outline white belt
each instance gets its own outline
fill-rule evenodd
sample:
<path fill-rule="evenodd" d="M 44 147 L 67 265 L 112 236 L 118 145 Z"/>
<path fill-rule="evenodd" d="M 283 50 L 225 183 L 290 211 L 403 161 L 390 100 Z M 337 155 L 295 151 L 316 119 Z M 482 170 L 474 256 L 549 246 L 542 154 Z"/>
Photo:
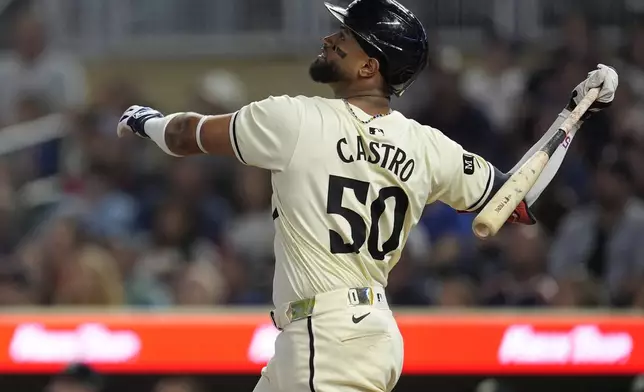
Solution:
<path fill-rule="evenodd" d="M 360 305 L 370 305 L 385 309 L 389 309 L 383 287 L 362 287 L 360 288 L 342 289 L 319 294 L 314 297 L 286 303 L 278 307 L 270 313 L 273 323 L 277 329 L 281 330 L 291 322 L 327 312 Z"/>

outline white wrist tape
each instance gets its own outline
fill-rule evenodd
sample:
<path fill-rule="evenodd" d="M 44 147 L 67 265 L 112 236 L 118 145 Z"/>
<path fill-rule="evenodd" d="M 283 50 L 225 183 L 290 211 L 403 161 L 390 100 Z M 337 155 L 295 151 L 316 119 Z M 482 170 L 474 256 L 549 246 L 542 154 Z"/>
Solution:
<path fill-rule="evenodd" d="M 165 139 L 165 130 L 167 125 L 173 118 L 182 113 L 174 113 L 169 115 L 162 118 L 154 118 L 149 120 L 145 122 L 144 127 L 145 132 L 150 138 L 153 141 L 158 145 L 160 149 L 164 151 L 166 154 L 177 157 L 181 157 L 181 156 L 171 151 L 167 145 Z"/>
<path fill-rule="evenodd" d="M 206 154 L 208 154 L 208 153 L 203 146 L 201 139 L 201 131 L 202 127 L 206 120 L 210 118 L 210 116 L 209 116 L 203 115 L 205 116 L 202 116 L 197 126 L 196 131 L 196 141 L 198 146 L 200 150 Z"/>

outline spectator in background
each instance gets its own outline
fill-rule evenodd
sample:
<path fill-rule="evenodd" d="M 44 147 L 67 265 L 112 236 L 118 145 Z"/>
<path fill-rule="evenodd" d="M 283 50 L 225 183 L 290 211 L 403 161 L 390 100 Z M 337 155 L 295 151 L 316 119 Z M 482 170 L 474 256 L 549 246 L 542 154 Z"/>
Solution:
<path fill-rule="evenodd" d="M 168 296 L 171 302 L 176 301 L 177 290 L 192 303 L 195 299 L 186 294 L 186 288 L 192 290 L 202 290 L 211 293 L 213 303 L 219 299 L 219 290 L 225 291 L 217 281 L 218 276 L 213 276 L 217 271 L 210 271 L 209 266 L 216 269 L 220 267 L 221 256 L 218 250 L 210 239 L 201 235 L 198 230 L 199 217 L 197 207 L 175 199 L 170 199 L 158 207 L 154 215 L 152 228 L 149 237 L 143 239 L 140 247 L 139 258 L 133 267 L 128 285 L 130 290 L 143 294 L 142 288 L 154 286 L 157 291 L 156 297 L 163 302 L 163 297 Z M 195 281 L 193 274 L 201 268 L 204 274 Z M 192 268 L 192 264 L 200 265 Z M 201 263 L 209 265 L 204 267 Z M 203 301 L 201 296 L 198 301 Z"/>
<path fill-rule="evenodd" d="M 67 138 L 65 146 L 65 158 L 68 164 L 66 168 L 69 172 L 75 169 L 74 164 L 83 159 L 95 164 L 97 163 L 108 167 L 122 189 L 136 192 L 141 179 L 149 175 L 151 171 L 162 169 L 167 162 L 166 158 L 153 149 L 139 146 L 126 140 L 117 138 L 112 131 L 113 125 L 120 117 L 123 110 L 134 100 L 145 103 L 149 102 L 141 93 L 138 88 L 139 84 L 121 75 L 111 75 L 100 82 L 98 89 L 86 108 L 72 124 L 72 137 Z"/>
<path fill-rule="evenodd" d="M 267 172 L 248 166 L 242 166 L 237 173 L 238 182 L 236 191 L 238 204 L 238 216 L 231 224 L 227 231 L 227 243 L 246 270 L 247 285 L 266 294 L 270 293 L 272 281 L 274 262 L 274 225 L 271 208 L 271 193 L 270 178 Z M 265 299 L 252 294 L 248 299 L 238 299 L 242 302 L 253 302 L 257 301 L 264 302 Z"/>
<path fill-rule="evenodd" d="M 424 287 L 421 276 L 411 261 L 403 256 L 397 264 L 395 269 L 392 270 L 389 276 L 387 288 L 387 298 L 389 304 L 399 306 L 415 306 L 426 305 L 430 304 L 428 296 L 424 291 Z"/>
<path fill-rule="evenodd" d="M 438 286 L 438 296 L 436 300 L 436 304 L 441 307 L 452 308 L 471 307 L 477 305 L 476 291 L 476 287 L 470 278 L 463 275 L 450 275 L 452 274 L 442 277 Z"/>
<path fill-rule="evenodd" d="M 525 75 L 523 70 L 516 65 L 511 43 L 491 32 L 486 38 L 481 63 L 467 69 L 464 73 L 462 79 L 462 86 L 463 94 L 475 104 L 486 114 L 495 130 L 501 132 L 508 132 L 519 104 L 525 83 Z"/>
<path fill-rule="evenodd" d="M 60 140 L 55 139 L 27 148 L 16 151 L 9 155 L 11 164 L 12 178 L 18 187 L 29 182 L 56 174 L 58 167 Z M 25 95 L 16 98 L 16 122 L 21 123 L 36 120 L 51 113 L 49 105 L 42 96 L 32 95 Z M 40 127 L 33 127 L 25 132 L 32 132 L 36 133 L 40 131 Z"/>
<path fill-rule="evenodd" d="M 14 190 L 11 179 L 8 172 L 8 166 L 0 161 L 0 256 L 4 255 L 8 255 L 12 253 L 28 223 L 30 217 L 22 207 L 24 202 Z"/>
<path fill-rule="evenodd" d="M 100 131 L 101 123 L 100 114 L 92 110 L 87 110 L 75 116 L 67 123 L 69 127 L 67 136 L 63 140 L 60 155 L 59 173 L 62 178 L 65 192 L 69 194 L 81 194 L 89 181 L 93 178 L 97 170 L 109 176 L 110 186 L 117 190 L 131 190 L 136 187 L 139 179 L 139 156 L 135 156 L 126 148 L 122 148 L 121 141 L 106 133 Z"/>
<path fill-rule="evenodd" d="M 118 121 L 121 115 L 122 111 L 128 108 L 133 99 L 144 103 L 149 102 L 142 95 L 137 87 L 138 85 L 135 81 L 129 80 L 127 76 L 121 75 L 111 75 L 100 82 L 97 91 L 89 105 L 89 112 L 95 116 L 97 121 L 96 128 L 99 132 L 114 138 L 112 130 L 114 121 Z"/>
<path fill-rule="evenodd" d="M 69 194 L 57 209 L 59 214 L 71 214 L 77 217 L 89 234 L 96 236 L 117 237 L 134 234 L 135 225 L 139 207 L 137 201 L 132 197 L 118 188 L 116 183 L 115 174 L 110 168 L 100 165 L 94 165 L 86 177 L 78 194 Z"/>
<path fill-rule="evenodd" d="M 53 295 L 54 305 L 109 306 L 123 306 L 125 302 L 123 283 L 118 268 L 118 264 L 111 254 L 104 248 L 95 244 L 86 243 L 75 252 L 72 257 L 59 267 L 56 284 Z"/>
<path fill-rule="evenodd" d="M 76 193 L 81 191 L 84 179 L 87 173 L 89 168 L 94 167 L 103 161 L 100 147 L 103 146 L 103 138 L 98 129 L 99 123 L 98 116 L 95 112 L 86 110 L 76 115 L 70 123 L 67 137 L 63 139 L 62 148 L 62 154 L 59 169 L 63 184 L 63 190 L 68 193 Z"/>
<path fill-rule="evenodd" d="M 634 22 L 630 27 L 630 31 L 628 31 L 627 42 L 620 55 L 620 59 L 622 63 L 620 69 L 620 76 L 624 82 L 623 85 L 629 86 L 635 96 L 637 103 L 644 103 L 644 15 L 636 15 Z"/>
<path fill-rule="evenodd" d="M 499 259 L 494 267 L 481 272 L 487 276 L 483 276 L 480 297 L 485 305 L 506 306 L 535 306 L 546 305 L 554 294 L 555 284 L 553 280 L 546 275 L 548 242 L 539 226 L 509 226 L 500 235 L 501 253 Z"/>
<path fill-rule="evenodd" d="M 427 206 L 419 223 L 435 246 L 439 246 L 444 240 L 455 239 L 462 246 L 461 250 L 466 251 L 469 243 L 472 238 L 472 228 L 473 214 L 465 214 L 459 213 L 450 207 L 440 202 L 436 202 Z"/>
<path fill-rule="evenodd" d="M 550 259 L 550 273 L 561 282 L 587 276 L 598 282 L 602 288 L 602 300 L 603 304 L 624 305 L 630 304 L 635 291 L 641 283 L 644 272 L 644 203 L 633 196 L 631 169 L 625 161 L 616 159 L 615 150 L 607 150 L 605 158 L 597 167 L 595 190 L 596 202 L 590 205 L 577 208 L 565 218 L 559 229 L 551 250 Z"/>
<path fill-rule="evenodd" d="M 185 265 L 183 270 L 179 275 L 175 287 L 175 304 L 181 306 L 207 306 L 220 305 L 226 301 L 228 296 L 228 288 L 224 277 L 217 267 L 213 262 L 205 260 L 201 260 Z"/>
<path fill-rule="evenodd" d="M 14 52 L 5 60 L 0 63 L 0 119 L 0 123 L 9 124 L 15 123 L 21 119 L 17 116 L 21 112 L 19 102 L 22 96 L 38 96 L 55 111 L 64 111 L 78 108 L 85 103 L 86 95 L 85 77 L 83 67 L 74 58 L 64 55 L 49 48 L 44 23 L 34 15 L 27 13 L 17 17 L 13 32 Z"/>
<path fill-rule="evenodd" d="M 11 260 L 3 260 L 0 264 L 0 306 L 27 306 L 34 305 L 36 298 L 33 290 L 32 283 L 23 267 L 16 262 Z"/>
<path fill-rule="evenodd" d="M 42 224 L 38 231 L 25 239 L 24 243 L 19 250 L 20 260 L 27 270 L 29 275 L 36 285 L 37 289 L 38 303 L 45 305 L 51 305 L 61 269 L 64 264 L 73 258 L 86 239 L 80 226 L 76 220 L 68 216 L 51 219 L 52 220 Z"/>
<path fill-rule="evenodd" d="M 578 273 L 570 275 L 557 281 L 554 294 L 551 299 L 550 305 L 557 307 L 568 308 L 584 308 L 602 306 L 608 306 L 603 297 L 604 288 L 601 283 L 597 281 L 583 271 L 578 271 Z"/>
<path fill-rule="evenodd" d="M 641 311 L 642 310 L 644 310 L 644 286 L 641 286 L 636 290 L 633 302 L 633 306 L 637 309 Z"/>
<path fill-rule="evenodd" d="M 101 376 L 87 365 L 78 363 L 71 364 L 60 373 L 52 378 L 46 389 L 46 392 L 100 392 L 103 388 L 103 380 Z"/>
<path fill-rule="evenodd" d="M 117 262 L 110 251 L 95 242 L 90 242 L 89 234 L 78 220 L 71 216 L 56 218 L 48 227 L 43 228 L 44 232 L 29 240 L 21 249 L 21 261 L 29 274 L 30 280 L 36 283 L 38 302 L 47 305 L 115 306 L 124 305 L 124 294 L 122 278 Z"/>
<path fill-rule="evenodd" d="M 223 230 L 233 215 L 232 208 L 224 198 L 215 193 L 212 179 L 206 174 L 211 172 L 207 160 L 195 159 L 191 158 L 179 161 L 172 165 L 166 178 L 154 182 L 143 189 L 142 194 L 144 209 L 140 218 L 140 223 L 144 229 L 150 229 L 152 210 L 158 207 L 162 200 L 169 197 L 196 210 L 194 216 L 196 223 L 195 234 L 208 239 L 214 243 L 220 245 L 223 237 Z"/>
<path fill-rule="evenodd" d="M 51 113 L 50 104 L 41 96 L 35 94 L 31 95 L 27 94 L 28 95 L 23 95 L 16 98 L 16 122 L 24 122 L 34 120 Z"/>
<path fill-rule="evenodd" d="M 581 12 L 571 12 L 562 19 L 559 28 L 559 39 L 551 41 L 556 45 L 551 54 L 552 58 L 561 58 L 582 63 L 585 69 L 593 69 L 599 61 L 601 53 L 596 33 L 591 27 L 587 17 Z"/>
<path fill-rule="evenodd" d="M 614 102 L 614 105 L 608 114 L 613 138 L 623 154 L 623 159 L 629 162 L 630 167 L 634 169 L 632 172 L 633 178 L 633 188 L 635 195 L 641 198 L 644 197 L 644 170 L 640 169 L 644 167 L 644 102 L 637 97 L 634 88 L 626 84 Z"/>
<path fill-rule="evenodd" d="M 387 284 L 387 296 L 389 304 L 404 306 L 417 306 L 429 304 L 429 298 L 426 288 L 429 252 L 428 239 L 422 228 L 418 226 L 410 232 L 407 243 L 395 268 L 390 271 Z"/>
<path fill-rule="evenodd" d="M 125 235 L 121 237 L 113 237 L 107 240 L 107 245 L 117 263 L 120 275 L 123 277 L 123 283 L 125 294 L 125 301 L 129 306 L 152 307 L 165 307 L 169 306 L 174 302 L 173 295 L 171 288 L 163 284 L 156 276 L 138 268 L 138 261 L 142 259 L 144 250 L 140 235 L 132 236 Z M 164 260 L 159 260 L 162 265 Z"/>
<path fill-rule="evenodd" d="M 197 224 L 198 218 L 194 206 L 171 199 L 157 207 L 154 214 L 152 227 L 148 237 L 145 241 L 143 256 L 138 262 L 140 268 L 154 275 L 158 273 L 175 273 L 183 263 L 189 262 L 196 254 L 201 245 L 206 246 L 197 235 Z"/>
<path fill-rule="evenodd" d="M 630 168 L 634 168 L 633 173 L 633 187 L 635 195 L 641 199 L 644 199 L 644 170 L 639 170 L 639 168 L 644 168 L 644 137 L 635 139 L 634 137 L 626 148 L 625 158 L 630 164 Z"/>
<path fill-rule="evenodd" d="M 631 145 L 631 143 L 641 143 L 644 139 L 644 102 L 638 99 L 635 91 L 632 86 L 626 85 L 620 92 L 619 98 L 616 97 L 614 104 L 608 115 L 614 140 L 623 148 Z"/>
<path fill-rule="evenodd" d="M 441 55 L 441 62 L 434 78 L 429 101 L 435 103 L 410 116 L 420 123 L 428 125 L 439 130 L 463 146 L 467 150 L 485 156 L 496 157 L 494 164 L 498 165 L 502 155 L 495 153 L 499 147 L 500 142 L 489 120 L 484 113 L 461 92 L 461 73 L 463 69 L 463 61 L 461 53 L 453 48 L 445 48 Z"/>
<path fill-rule="evenodd" d="M 576 85 L 578 79 L 584 77 L 589 69 L 593 69 L 596 65 L 589 67 L 581 60 L 575 57 L 560 57 L 555 55 L 552 57 L 546 57 L 544 63 L 537 66 L 529 76 L 525 86 L 526 97 L 524 105 L 527 107 L 525 110 L 532 108 L 541 108 L 549 106 L 557 108 L 565 107 L 569 99 L 568 91 Z"/>

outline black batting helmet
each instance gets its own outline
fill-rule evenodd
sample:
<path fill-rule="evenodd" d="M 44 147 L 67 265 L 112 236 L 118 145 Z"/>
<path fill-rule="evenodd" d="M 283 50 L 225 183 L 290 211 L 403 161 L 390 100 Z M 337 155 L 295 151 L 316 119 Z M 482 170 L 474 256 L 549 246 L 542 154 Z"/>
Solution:
<path fill-rule="evenodd" d="M 427 35 L 421 23 L 413 13 L 394 0 L 355 0 L 345 8 L 333 5 L 325 2 L 325 6 L 339 21 L 356 35 L 363 49 L 367 54 L 381 61 L 381 72 L 392 93 L 397 96 L 401 96 L 404 92 L 414 81 L 427 63 L 428 47 Z"/>

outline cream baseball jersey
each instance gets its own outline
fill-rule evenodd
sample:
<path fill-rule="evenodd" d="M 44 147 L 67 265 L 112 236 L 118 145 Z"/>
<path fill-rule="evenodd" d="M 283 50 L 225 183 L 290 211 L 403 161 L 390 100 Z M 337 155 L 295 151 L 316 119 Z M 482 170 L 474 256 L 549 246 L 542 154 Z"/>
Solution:
<path fill-rule="evenodd" d="M 238 158 L 242 163 L 270 170 L 272 174 L 272 196 L 276 233 L 274 246 L 276 261 L 273 292 L 273 300 L 276 305 L 337 289 L 370 286 L 386 286 L 388 274 L 398 261 L 409 233 L 421 217 L 425 204 L 439 200 L 458 210 L 475 210 L 481 206 L 492 189 L 493 169 L 483 158 L 469 153 L 439 131 L 406 118 L 396 111 L 365 124 L 355 119 L 344 100 L 297 96 L 279 96 L 252 103 L 235 113 L 230 126 L 231 142 Z M 357 107 L 350 106 L 357 117 L 366 120 L 371 117 Z"/>

